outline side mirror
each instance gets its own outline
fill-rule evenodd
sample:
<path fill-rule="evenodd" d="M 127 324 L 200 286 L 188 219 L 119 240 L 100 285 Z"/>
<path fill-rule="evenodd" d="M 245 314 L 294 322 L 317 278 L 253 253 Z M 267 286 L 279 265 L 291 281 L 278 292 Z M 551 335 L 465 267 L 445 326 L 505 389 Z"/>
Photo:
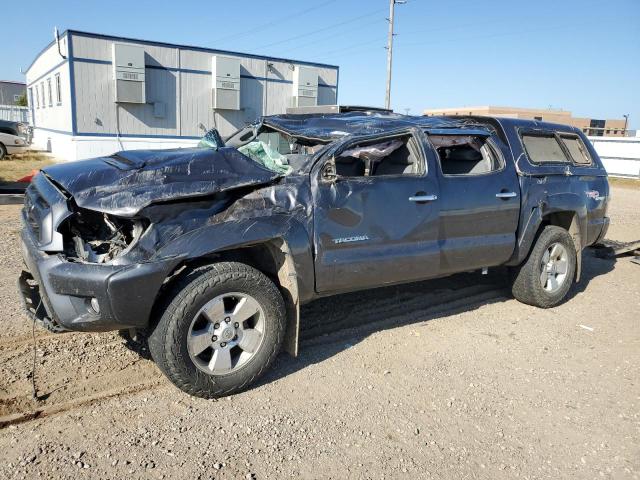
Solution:
<path fill-rule="evenodd" d="M 197 147 L 212 148 L 216 150 L 224 146 L 224 142 L 217 129 L 210 129 L 199 142 Z"/>
<path fill-rule="evenodd" d="M 321 173 L 322 180 L 326 182 L 333 182 L 337 181 L 338 177 L 335 166 L 335 159 L 333 158 L 323 166 Z"/>

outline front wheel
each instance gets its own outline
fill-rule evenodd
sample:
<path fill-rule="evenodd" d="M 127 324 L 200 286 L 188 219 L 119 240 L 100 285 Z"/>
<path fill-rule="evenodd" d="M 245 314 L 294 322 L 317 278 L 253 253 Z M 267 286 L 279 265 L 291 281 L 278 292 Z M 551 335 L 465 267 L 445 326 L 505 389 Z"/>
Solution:
<path fill-rule="evenodd" d="M 0 143 L 0 160 L 4 159 L 7 155 L 7 150 L 4 144 Z"/>
<path fill-rule="evenodd" d="M 149 347 L 152 357 L 166 376 L 179 388 L 192 395 L 207 398 L 214 398 L 238 392 L 252 383 L 265 372 L 280 350 L 286 326 L 285 304 L 276 285 L 261 272 L 245 264 L 233 262 L 221 262 L 194 270 L 183 278 L 173 290 L 166 307 L 149 338 Z"/>
<path fill-rule="evenodd" d="M 550 308 L 560 303 L 566 296 L 570 289 L 575 277 L 577 260 L 576 251 L 572 238 L 565 229 L 555 226 L 546 226 L 539 236 L 526 261 L 514 270 L 512 292 L 515 298 L 521 302 L 542 308 Z"/>

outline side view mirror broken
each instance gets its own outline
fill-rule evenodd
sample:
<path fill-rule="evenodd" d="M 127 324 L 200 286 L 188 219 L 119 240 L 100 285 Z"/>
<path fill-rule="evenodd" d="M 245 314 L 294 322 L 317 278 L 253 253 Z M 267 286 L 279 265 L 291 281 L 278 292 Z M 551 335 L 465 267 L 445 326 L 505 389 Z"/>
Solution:
<path fill-rule="evenodd" d="M 215 150 L 224 146 L 225 145 L 224 141 L 217 130 L 215 128 L 209 130 L 199 142 L 197 147 L 211 148 Z"/>
<path fill-rule="evenodd" d="M 322 169 L 322 179 L 327 182 L 334 182 L 339 178 L 336 172 L 335 163 L 333 159 L 331 161 L 326 163 Z"/>

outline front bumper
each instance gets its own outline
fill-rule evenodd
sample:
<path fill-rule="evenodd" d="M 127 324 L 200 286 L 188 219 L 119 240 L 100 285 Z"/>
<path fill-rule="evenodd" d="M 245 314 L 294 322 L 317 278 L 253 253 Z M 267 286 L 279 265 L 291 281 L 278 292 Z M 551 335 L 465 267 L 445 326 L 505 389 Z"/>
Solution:
<path fill-rule="evenodd" d="M 178 262 L 172 260 L 120 266 L 67 262 L 62 255 L 44 253 L 38 249 L 31 236 L 28 226 L 22 226 L 22 253 L 28 272 L 23 272 L 19 279 L 19 286 L 28 314 L 51 330 L 104 331 L 132 328 L 143 328 L 147 326 L 152 308 L 161 286 L 167 276 Z M 99 313 L 91 307 L 91 298 L 98 299 Z"/>
<path fill-rule="evenodd" d="M 7 150 L 7 154 L 12 154 L 19 153 L 25 151 L 30 148 L 31 141 L 29 137 L 20 135 L 21 136 L 10 136 L 9 139 L 11 140 L 6 140 L 3 142 Z"/>
<path fill-rule="evenodd" d="M 28 150 L 30 146 L 28 145 L 6 145 L 7 153 L 10 154 L 22 153 Z"/>

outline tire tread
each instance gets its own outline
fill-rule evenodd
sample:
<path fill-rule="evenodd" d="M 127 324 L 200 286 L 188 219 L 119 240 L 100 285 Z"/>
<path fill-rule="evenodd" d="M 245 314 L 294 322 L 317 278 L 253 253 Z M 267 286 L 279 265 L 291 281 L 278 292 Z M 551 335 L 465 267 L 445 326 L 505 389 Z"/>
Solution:
<path fill-rule="evenodd" d="M 149 337 L 149 348 L 152 356 L 162 372 L 179 388 L 189 394 L 204 398 L 214 398 L 239 392 L 252 383 L 266 371 L 277 355 L 283 343 L 286 323 L 284 316 L 284 302 L 279 291 L 273 282 L 261 272 L 246 264 L 235 262 L 221 262 L 195 268 L 179 278 L 171 290 L 161 303 L 158 310 L 162 315 Z M 211 381 L 202 381 L 205 374 L 196 376 L 201 380 L 194 384 L 193 379 L 186 375 L 183 366 L 192 362 L 179 347 L 181 341 L 179 329 L 171 327 L 173 322 L 180 321 L 201 295 L 210 289 L 230 281 L 239 281 L 251 289 L 259 288 L 269 296 L 269 301 L 273 303 L 280 314 L 275 317 L 277 337 L 268 347 L 270 350 L 266 361 L 252 374 L 239 384 L 223 388 Z"/>
<path fill-rule="evenodd" d="M 563 228 L 552 225 L 546 225 L 538 237 L 525 262 L 513 270 L 512 293 L 515 298 L 523 303 L 543 308 L 550 308 L 560 303 L 566 296 L 575 277 L 576 259 L 575 247 L 569 233 Z M 568 278 L 565 280 L 569 286 L 563 286 L 561 295 L 555 295 L 551 296 L 544 291 L 540 285 L 539 261 L 549 244 L 559 240 L 569 251 Z"/>

